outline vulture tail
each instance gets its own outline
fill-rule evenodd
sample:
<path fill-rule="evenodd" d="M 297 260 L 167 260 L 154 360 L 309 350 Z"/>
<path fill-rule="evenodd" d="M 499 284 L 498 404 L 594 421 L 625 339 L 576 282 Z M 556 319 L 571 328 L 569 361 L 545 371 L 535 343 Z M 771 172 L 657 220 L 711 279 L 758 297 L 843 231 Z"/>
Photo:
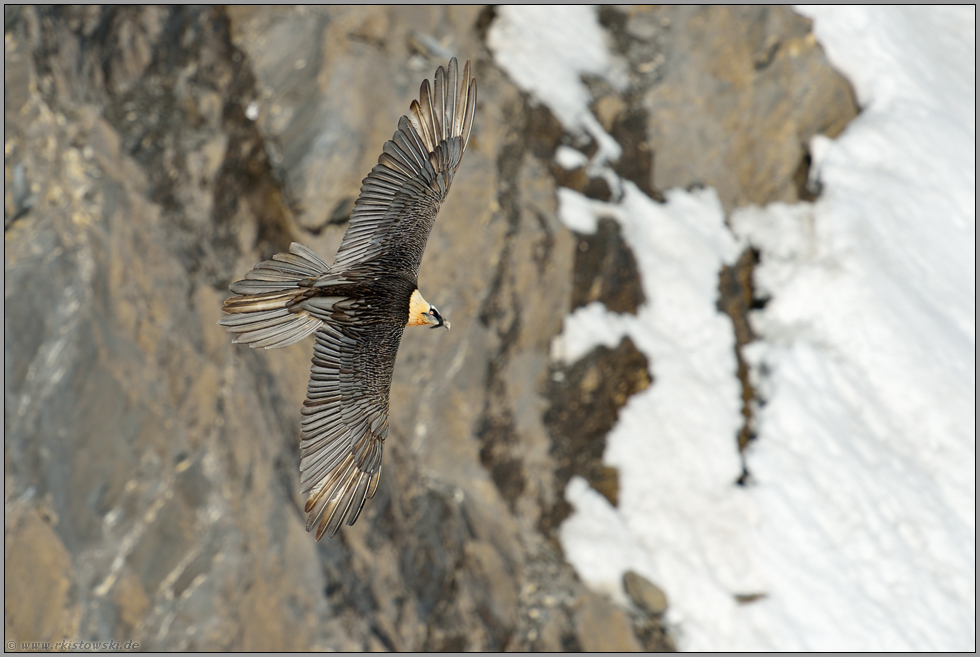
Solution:
<path fill-rule="evenodd" d="M 236 336 L 233 342 L 249 344 L 253 348 L 276 348 L 290 345 L 313 333 L 321 324 L 321 320 L 310 315 L 299 304 L 317 278 L 330 272 L 330 267 L 310 249 L 294 241 L 288 253 L 281 253 L 254 266 L 246 275 L 245 279 L 237 281 L 229 287 L 236 295 L 225 300 L 222 310 L 228 315 L 217 322 Z"/>

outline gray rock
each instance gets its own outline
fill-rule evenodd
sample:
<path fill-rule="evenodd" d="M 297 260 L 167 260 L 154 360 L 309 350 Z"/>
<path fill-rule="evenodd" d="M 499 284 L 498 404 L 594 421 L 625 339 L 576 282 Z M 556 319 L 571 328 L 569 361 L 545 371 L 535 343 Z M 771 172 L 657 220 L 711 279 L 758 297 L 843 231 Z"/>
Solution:
<path fill-rule="evenodd" d="M 640 139 L 620 142 L 637 144 L 636 156 L 646 153 L 652 160 L 649 167 L 637 174 L 649 176 L 649 185 L 657 190 L 696 185 L 715 187 L 727 212 L 739 206 L 812 198 L 806 188 L 807 144 L 814 133 L 835 137 L 859 111 L 848 82 L 830 67 L 811 30 L 810 21 L 784 7 L 688 6 L 640 6 L 623 9 L 604 7 L 600 16 L 613 34 L 616 47 L 630 62 L 633 94 L 643 99 L 623 115 L 642 117 L 647 129 Z M 620 131 L 628 132 L 628 122 L 623 123 Z"/>

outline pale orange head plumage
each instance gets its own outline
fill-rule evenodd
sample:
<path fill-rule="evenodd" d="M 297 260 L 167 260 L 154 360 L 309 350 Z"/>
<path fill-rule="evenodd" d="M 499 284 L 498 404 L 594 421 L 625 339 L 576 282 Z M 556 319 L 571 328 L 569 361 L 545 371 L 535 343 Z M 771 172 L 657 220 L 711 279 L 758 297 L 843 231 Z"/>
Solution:
<path fill-rule="evenodd" d="M 408 320 L 406 325 L 407 327 L 418 326 L 430 326 L 434 328 L 442 326 L 449 330 L 451 325 L 449 321 L 444 318 L 435 307 L 425 301 L 420 292 L 416 289 L 412 294 L 410 299 Z"/>

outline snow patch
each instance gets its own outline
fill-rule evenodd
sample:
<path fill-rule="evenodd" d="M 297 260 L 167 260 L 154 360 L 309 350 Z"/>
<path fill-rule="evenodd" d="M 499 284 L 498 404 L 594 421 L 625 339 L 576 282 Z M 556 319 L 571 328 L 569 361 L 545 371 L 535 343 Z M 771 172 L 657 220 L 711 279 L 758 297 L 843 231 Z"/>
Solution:
<path fill-rule="evenodd" d="M 773 575 L 772 602 L 755 622 L 780 649 L 914 650 L 975 650 L 975 21 L 973 8 L 870 8 L 806 8 L 830 59 L 851 78 L 864 109 L 837 141 L 817 137 L 811 150 L 824 193 L 814 206 L 774 206 L 737 210 L 730 221 L 737 233 L 761 250 L 755 282 L 772 300 L 752 321 L 761 339 L 745 352 L 755 372 L 769 372 L 761 381 L 767 402 L 758 417 L 759 439 L 748 454 L 748 465 L 758 484 L 752 491 L 762 519 L 753 538 Z"/>
<path fill-rule="evenodd" d="M 589 109 L 590 95 L 580 77 L 585 73 L 606 78 L 619 88 L 625 86 L 626 76 L 606 48 L 604 32 L 598 23 L 596 7 L 587 5 L 498 6 L 497 17 L 487 34 L 487 45 L 494 55 L 494 62 L 508 74 L 518 87 L 546 105 L 566 129 L 578 133 L 587 132 L 597 143 L 598 151 L 594 158 L 597 163 L 618 160 L 622 148 L 602 127 Z"/>
<path fill-rule="evenodd" d="M 634 315 L 610 313 L 597 302 L 569 314 L 553 348 L 554 356 L 573 361 L 600 345 L 612 347 L 627 334 L 649 358 L 655 385 L 630 399 L 608 438 L 604 462 L 619 469 L 620 507 L 616 510 L 582 481 L 568 487 L 567 498 L 576 511 L 560 529 L 561 542 L 570 562 L 589 585 L 622 600 L 621 577 L 629 569 L 637 570 L 664 588 L 672 599 L 668 620 L 684 628 L 686 648 L 697 649 L 724 644 L 730 632 L 738 632 L 736 595 L 751 595 L 768 589 L 743 528 L 755 522 L 746 494 L 735 485 L 742 469 L 735 438 L 742 422 L 731 321 L 717 310 L 718 271 L 736 259 L 740 248 L 725 225 L 720 201 L 713 190 L 667 192 L 667 204 L 655 203 L 627 181 L 621 204 L 610 204 L 588 199 L 569 189 L 560 190 L 559 216 L 568 227 L 584 226 L 583 215 L 612 217 L 619 222 L 636 258 L 643 286 L 650 300 Z"/>
<path fill-rule="evenodd" d="M 568 146 L 560 145 L 556 151 L 555 156 L 555 161 L 563 168 L 567 170 L 573 170 L 587 165 L 589 161 L 587 157 L 581 152 Z"/>

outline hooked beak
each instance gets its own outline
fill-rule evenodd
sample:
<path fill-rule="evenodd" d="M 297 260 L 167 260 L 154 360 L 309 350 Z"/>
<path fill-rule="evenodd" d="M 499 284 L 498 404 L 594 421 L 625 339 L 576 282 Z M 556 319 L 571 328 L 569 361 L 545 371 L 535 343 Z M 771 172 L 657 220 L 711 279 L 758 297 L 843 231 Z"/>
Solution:
<path fill-rule="evenodd" d="M 437 322 L 431 325 L 430 328 L 435 329 L 440 327 L 444 327 L 448 331 L 451 327 L 450 321 L 445 319 L 440 316 L 437 320 Z"/>

